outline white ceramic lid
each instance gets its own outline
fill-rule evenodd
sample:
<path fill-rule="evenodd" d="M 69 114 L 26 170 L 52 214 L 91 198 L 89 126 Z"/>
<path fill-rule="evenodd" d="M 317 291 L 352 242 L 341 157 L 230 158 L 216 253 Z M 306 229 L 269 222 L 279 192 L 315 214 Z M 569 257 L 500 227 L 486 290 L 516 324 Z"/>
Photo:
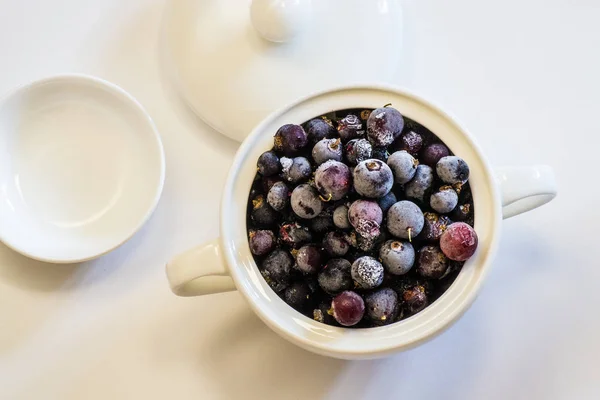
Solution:
<path fill-rule="evenodd" d="M 297 99 L 325 89 L 363 82 L 390 82 L 397 71 L 401 48 L 401 9 L 398 0 L 367 1 L 363 0 L 253 0 L 169 0 L 164 28 L 164 53 L 167 71 L 176 88 L 194 112 L 215 129 L 235 140 L 242 141 L 260 121 L 273 111 Z"/>
<path fill-rule="evenodd" d="M 88 260 L 111 251 L 129 239 L 150 216 L 158 202 L 163 186 L 165 162 L 160 137 L 152 121 L 138 102 L 119 87 L 96 78 L 80 75 L 69 75 L 49 78 L 21 87 L 0 102 L 0 240 L 13 249 L 35 259 L 58 263 L 68 263 Z"/>

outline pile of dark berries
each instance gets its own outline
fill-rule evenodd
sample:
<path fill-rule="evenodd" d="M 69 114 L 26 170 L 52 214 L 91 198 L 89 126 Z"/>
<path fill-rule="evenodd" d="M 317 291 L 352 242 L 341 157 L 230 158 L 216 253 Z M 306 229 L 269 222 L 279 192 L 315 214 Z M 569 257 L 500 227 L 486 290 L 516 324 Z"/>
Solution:
<path fill-rule="evenodd" d="M 375 110 L 343 110 L 324 115 L 300 125 L 283 125 L 275 134 L 273 148 L 260 156 L 257 163 L 258 170 L 248 201 L 248 227 L 249 247 L 266 282 L 285 302 L 298 311 L 320 322 L 332 325 L 365 328 L 394 323 L 421 311 L 449 288 L 467 259 L 471 257 L 477 248 L 472 197 L 468 182 L 469 168 L 465 161 L 455 155 L 431 132 L 421 125 L 403 116 L 394 108 L 386 106 Z"/>

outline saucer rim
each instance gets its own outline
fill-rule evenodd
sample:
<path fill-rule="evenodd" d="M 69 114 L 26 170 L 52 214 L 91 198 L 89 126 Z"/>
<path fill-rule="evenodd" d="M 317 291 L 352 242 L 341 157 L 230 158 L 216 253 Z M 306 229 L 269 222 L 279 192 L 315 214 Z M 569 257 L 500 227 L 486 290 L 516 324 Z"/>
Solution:
<path fill-rule="evenodd" d="M 163 192 L 166 173 L 166 161 L 164 147 L 160 133 L 154 121 L 143 105 L 132 95 L 120 86 L 105 79 L 84 73 L 62 73 L 33 80 L 15 87 L 0 98 L 0 105 L 21 93 L 49 83 L 55 83 L 63 81 L 84 83 L 95 85 L 97 89 L 104 89 L 120 97 L 128 106 L 134 110 L 147 125 L 149 135 L 156 147 L 160 169 L 158 178 L 154 190 L 154 196 L 147 210 L 137 224 L 132 224 L 129 234 L 102 251 L 90 253 L 82 257 L 47 257 L 20 246 L 15 245 L 4 231 L 0 231 L 0 242 L 8 248 L 30 259 L 51 264 L 75 264 L 93 260 L 101 257 L 112 252 L 130 240 L 142 229 L 156 210 Z"/>

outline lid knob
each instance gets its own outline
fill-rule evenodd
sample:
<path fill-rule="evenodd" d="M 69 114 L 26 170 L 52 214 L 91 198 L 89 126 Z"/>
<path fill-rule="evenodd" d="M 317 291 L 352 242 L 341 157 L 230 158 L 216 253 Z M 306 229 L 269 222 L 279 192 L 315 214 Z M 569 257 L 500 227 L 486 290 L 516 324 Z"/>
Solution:
<path fill-rule="evenodd" d="M 251 21 L 256 31 L 265 39 L 274 42 L 280 43 L 289 41 L 301 33 L 307 26 L 310 20 L 311 8 L 311 0 L 252 0 L 250 11 Z"/>

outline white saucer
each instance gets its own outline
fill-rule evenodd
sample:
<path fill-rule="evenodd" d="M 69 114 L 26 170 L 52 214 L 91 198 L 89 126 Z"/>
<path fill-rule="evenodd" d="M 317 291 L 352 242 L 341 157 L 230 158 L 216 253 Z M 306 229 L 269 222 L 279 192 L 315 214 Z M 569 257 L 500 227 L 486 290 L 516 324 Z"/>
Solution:
<path fill-rule="evenodd" d="M 133 97 L 117 86 L 97 78 L 81 75 L 70 75 L 53 77 L 32 83 L 18 89 L 0 102 L 0 240 L 13 249 L 31 258 L 53 263 L 71 263 L 92 259 L 111 251 L 132 237 L 151 215 L 159 200 L 164 182 L 165 164 L 163 149 L 159 134 L 154 124 L 141 105 Z"/>

